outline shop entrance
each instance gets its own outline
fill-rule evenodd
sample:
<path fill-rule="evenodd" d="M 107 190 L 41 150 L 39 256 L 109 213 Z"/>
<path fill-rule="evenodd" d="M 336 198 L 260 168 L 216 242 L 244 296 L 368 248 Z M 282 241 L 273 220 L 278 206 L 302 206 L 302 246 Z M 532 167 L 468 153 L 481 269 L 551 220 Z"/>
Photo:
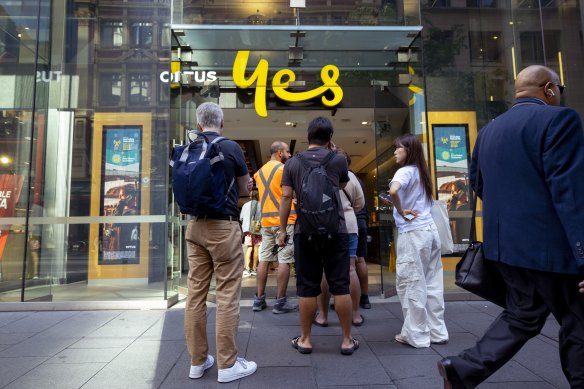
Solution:
<path fill-rule="evenodd" d="M 421 60 L 418 54 L 420 27 L 345 27 L 337 30 L 331 26 L 248 26 L 174 25 L 173 30 L 173 66 L 170 72 L 161 74 L 161 81 L 171 83 L 171 124 L 175 131 L 171 144 L 186 142 L 188 128 L 196 128 L 195 108 L 203 102 L 212 101 L 222 106 L 225 113 L 225 136 L 239 142 L 246 155 L 249 170 L 253 173 L 270 158 L 269 147 L 276 139 L 288 143 L 293 154 L 307 147 L 306 129 L 309 122 L 319 115 L 332 120 L 335 129 L 334 142 L 352 157 L 351 168 L 365 183 L 369 217 L 369 252 L 371 295 L 392 295 L 395 276 L 388 274 L 391 270 L 390 252 L 391 232 L 389 210 L 378 204 L 377 193 L 387 188 L 387 180 L 396 169 L 393 159 L 392 141 L 402 133 L 423 133 L 425 107 L 422 86 Z M 171 235 L 174 281 L 177 286 L 186 284 L 184 272 L 188 267 L 183 242 L 186 217 L 179 214 L 175 207 L 171 207 Z M 294 95 L 280 93 L 278 81 L 287 82 L 287 78 L 279 79 L 276 73 L 284 69 L 294 74 L 295 81 L 287 84 L 285 90 Z M 315 92 L 319 87 L 336 85 L 342 90 L 342 98 L 332 106 L 322 102 L 322 94 L 329 102 L 337 97 L 338 90 L 330 88 L 321 94 Z M 243 298 L 253 297 L 255 282 L 244 281 Z M 259 75 L 246 89 L 238 79 L 237 66 L 242 77 L 249 80 Z M 294 282 L 290 282 L 290 295 L 294 295 Z M 308 92 L 314 92 L 315 96 L 301 99 Z M 267 69 L 257 65 L 265 59 Z M 261 71 L 268 72 L 263 82 Z M 242 51 L 246 61 L 241 65 Z"/>

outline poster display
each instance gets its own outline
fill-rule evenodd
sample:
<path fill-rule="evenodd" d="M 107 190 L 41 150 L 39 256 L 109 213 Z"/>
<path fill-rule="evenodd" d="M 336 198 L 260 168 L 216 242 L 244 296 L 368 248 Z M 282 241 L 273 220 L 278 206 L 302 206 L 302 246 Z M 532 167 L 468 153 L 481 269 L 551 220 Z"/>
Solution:
<path fill-rule="evenodd" d="M 469 184 L 468 179 L 470 159 L 470 150 L 467 124 L 449 124 L 447 125 L 433 125 L 433 137 L 436 172 L 436 186 L 439 200 L 444 200 L 447 204 L 454 243 L 460 244 L 468 241 L 470 224 L 468 216 L 457 211 L 470 211 Z"/>
<path fill-rule="evenodd" d="M 140 214 L 140 187 L 142 126 L 103 126 L 103 142 L 101 206 L 101 216 L 131 216 Z M 140 223 L 104 223 L 100 229 L 100 242 L 98 262 L 100 265 L 119 264 L 140 264 Z"/>
<path fill-rule="evenodd" d="M 15 215 L 15 207 L 19 200 L 23 184 L 24 176 L 12 174 L 0 174 L 0 223 L 2 218 L 11 217 Z M 10 230 L 11 225 L 0 225 L 0 261 L 2 260 L 2 256 Z"/>

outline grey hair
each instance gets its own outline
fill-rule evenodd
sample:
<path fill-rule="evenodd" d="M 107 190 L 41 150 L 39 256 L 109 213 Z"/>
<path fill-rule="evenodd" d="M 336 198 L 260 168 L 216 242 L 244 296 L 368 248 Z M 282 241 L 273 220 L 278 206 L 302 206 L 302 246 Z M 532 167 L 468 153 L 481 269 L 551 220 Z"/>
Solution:
<path fill-rule="evenodd" d="M 210 102 L 206 102 L 197 107 L 196 113 L 197 123 L 204 129 L 212 128 L 219 129 L 223 120 L 223 111 L 220 106 L 214 103 Z"/>

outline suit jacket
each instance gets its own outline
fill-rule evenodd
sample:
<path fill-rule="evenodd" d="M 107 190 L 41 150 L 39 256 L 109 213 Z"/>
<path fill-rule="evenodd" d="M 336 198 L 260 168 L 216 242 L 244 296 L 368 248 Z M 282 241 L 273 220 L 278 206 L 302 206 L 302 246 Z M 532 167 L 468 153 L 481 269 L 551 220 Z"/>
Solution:
<path fill-rule="evenodd" d="M 471 183 L 483 201 L 484 241 L 485 256 L 490 260 L 499 261 L 513 266 L 557 273 L 584 274 L 584 132 L 579 115 L 573 109 L 547 105 L 537 98 L 519 98 L 510 110 L 496 118 L 479 132 L 473 153 L 470 173 Z M 480 176 L 476 183 L 477 166 Z"/>

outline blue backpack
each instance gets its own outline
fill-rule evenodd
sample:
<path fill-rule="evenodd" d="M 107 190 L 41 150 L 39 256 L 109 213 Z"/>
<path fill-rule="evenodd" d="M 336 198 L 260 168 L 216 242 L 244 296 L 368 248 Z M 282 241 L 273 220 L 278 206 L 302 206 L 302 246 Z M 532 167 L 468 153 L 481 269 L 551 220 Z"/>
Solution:
<path fill-rule="evenodd" d="M 197 132 L 197 138 L 191 143 L 174 147 L 170 163 L 172 170 L 172 186 L 176 201 L 182 213 L 196 215 L 220 214 L 224 212 L 229 193 L 234 184 L 235 178 L 228 184 L 225 177 L 224 156 L 218 143 L 227 138 L 217 137 L 212 142 L 201 132 Z"/>

